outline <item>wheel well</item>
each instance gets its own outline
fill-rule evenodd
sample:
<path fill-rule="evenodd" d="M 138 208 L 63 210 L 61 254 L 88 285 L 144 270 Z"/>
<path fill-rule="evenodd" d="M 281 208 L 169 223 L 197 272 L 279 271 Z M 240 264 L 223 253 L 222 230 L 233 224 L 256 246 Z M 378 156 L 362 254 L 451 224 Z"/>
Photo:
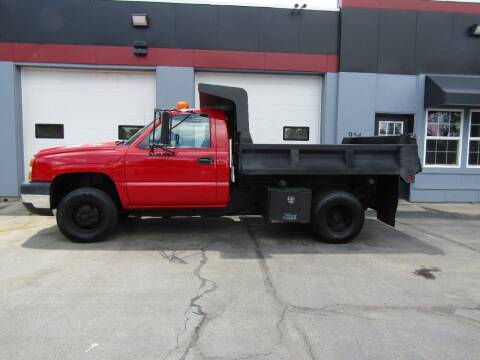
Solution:
<path fill-rule="evenodd" d="M 51 204 L 52 208 L 56 208 L 63 197 L 70 192 L 81 187 L 91 187 L 99 189 L 108 194 L 113 200 L 120 211 L 122 206 L 117 189 L 113 181 L 109 176 L 99 173 L 71 173 L 69 174 L 64 174 L 56 177 L 52 183 L 51 190 Z"/>

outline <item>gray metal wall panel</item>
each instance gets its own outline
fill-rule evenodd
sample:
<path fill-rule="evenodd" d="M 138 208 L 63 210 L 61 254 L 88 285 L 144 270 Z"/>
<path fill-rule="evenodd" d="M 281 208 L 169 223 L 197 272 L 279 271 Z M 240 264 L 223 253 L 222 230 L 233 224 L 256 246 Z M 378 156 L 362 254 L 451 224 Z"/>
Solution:
<path fill-rule="evenodd" d="M 417 72 L 447 73 L 451 69 L 455 62 L 455 58 L 461 54 L 453 54 L 453 35 L 454 15 L 447 13 L 437 13 L 419 12 L 417 16 L 417 29 L 415 57 L 417 62 Z M 465 36 L 467 36 L 467 29 L 465 29 Z"/>
<path fill-rule="evenodd" d="M 0 18 L 0 41 L 17 42 L 133 46 L 133 40 L 147 40 L 149 47 L 171 48 L 216 49 L 254 51 L 291 52 L 303 52 L 319 54 L 338 54 L 339 12 L 310 10 L 293 15 L 289 9 L 276 9 L 270 8 L 146 2 L 131 2 L 95 0 L 0 0 L 1 5 Z M 131 13 L 145 13 L 149 15 L 150 25 L 149 29 L 133 28 L 131 22 Z"/>
<path fill-rule="evenodd" d="M 263 8 L 261 14 L 260 37 L 260 47 L 266 51 L 299 52 L 300 48 L 300 38 L 301 22 L 302 16 L 291 15 L 290 10 L 284 9 L 269 9 Z"/>
<path fill-rule="evenodd" d="M 323 82 L 322 100 L 321 129 L 321 144 L 335 144 L 336 142 L 337 123 L 338 93 L 338 74 L 334 73 L 326 73 Z"/>
<path fill-rule="evenodd" d="M 0 196 L 11 197 L 18 196 L 19 184 L 19 180 L 21 176 L 19 164 L 21 155 L 18 142 L 20 141 L 18 137 L 19 128 L 17 123 L 18 119 L 18 99 L 15 98 L 18 93 L 18 89 L 16 69 L 14 64 L 9 62 L 0 62 L 0 132 L 2 135 L 2 140 L 0 143 L 0 167 L 2 174 L 0 177 Z"/>
<path fill-rule="evenodd" d="M 219 7 L 218 49 L 230 49 L 234 43 L 236 50 L 255 51 L 259 51 L 260 31 L 260 19 L 261 13 L 258 8 L 250 7 L 239 7 L 235 8 L 234 7 Z M 242 37 L 238 35 L 242 33 Z"/>
<path fill-rule="evenodd" d="M 454 203 L 473 202 L 480 202 L 480 191 L 460 190 L 451 190 L 447 191 L 443 190 L 419 190 L 411 189 L 410 197 L 410 201 L 417 202 L 450 202 Z"/>
<path fill-rule="evenodd" d="M 425 173 L 420 176 L 418 176 L 415 182 L 415 189 L 420 190 L 424 189 L 437 190 L 473 190 L 480 191 L 480 172 L 476 175 L 472 174 L 468 175 L 455 173 L 444 174 L 432 173 Z"/>
<path fill-rule="evenodd" d="M 407 74 L 436 73 L 443 74 L 480 74 L 480 53 L 479 38 L 470 36 L 469 29 L 471 25 L 480 23 L 480 14 L 433 12 L 406 10 L 376 9 L 361 9 L 347 8 L 341 10 L 341 17 L 340 72 L 353 72 Z"/>
<path fill-rule="evenodd" d="M 462 73 L 473 74 L 480 74 L 480 63 L 478 59 L 480 59 L 480 41 L 479 37 L 465 36 L 466 29 L 469 25 L 480 24 L 480 14 L 454 14 L 453 42 L 452 40 L 453 49 L 452 54 L 454 54 L 454 67 L 461 70 Z"/>
<path fill-rule="evenodd" d="M 178 101 L 188 101 L 191 107 L 195 107 L 194 84 L 194 69 L 185 67 L 156 67 L 157 83 L 157 107 L 164 109 L 170 109 L 174 107 Z"/>
<path fill-rule="evenodd" d="M 175 18 L 178 19 L 175 23 L 175 34 L 177 46 L 181 48 L 188 48 L 209 49 L 213 46 L 217 47 L 218 13 L 218 8 L 213 6 L 203 5 L 192 6 L 187 4 L 177 4 L 175 10 Z"/>
<path fill-rule="evenodd" d="M 332 29 L 339 29 L 339 16 L 333 16 L 326 12 L 320 13 L 309 11 L 305 11 L 300 15 L 302 18 L 300 40 L 300 51 L 303 53 L 321 53 L 326 51 L 330 53 L 336 49 L 335 54 L 338 50 L 339 44 L 339 31 L 332 31 Z"/>
<path fill-rule="evenodd" d="M 369 72 L 373 73 L 377 72 L 378 62 L 377 63 L 378 53 L 378 40 L 380 17 L 380 10 L 370 9 L 366 10 L 362 9 L 354 9 L 344 8 L 341 12 L 341 19 L 340 23 L 341 29 L 340 52 L 340 71 L 357 72 Z"/>
<path fill-rule="evenodd" d="M 417 14 L 413 11 L 398 11 L 394 12 L 386 11 L 380 11 L 380 19 L 378 51 L 378 73 L 393 73 L 397 72 L 406 74 L 415 73 L 415 57 L 413 55 L 415 51 L 416 22 Z"/>
<path fill-rule="evenodd" d="M 376 112 L 399 113 L 415 113 L 418 109 L 418 77 L 413 75 L 392 75 L 378 74 L 376 77 Z"/>
<path fill-rule="evenodd" d="M 338 78 L 338 109 L 337 132 L 336 138 L 338 143 L 342 142 L 343 137 L 356 134 L 364 136 L 373 135 L 374 131 L 374 121 L 376 98 L 375 99 L 376 89 L 376 76 L 371 74 L 351 73 L 339 73 Z"/>

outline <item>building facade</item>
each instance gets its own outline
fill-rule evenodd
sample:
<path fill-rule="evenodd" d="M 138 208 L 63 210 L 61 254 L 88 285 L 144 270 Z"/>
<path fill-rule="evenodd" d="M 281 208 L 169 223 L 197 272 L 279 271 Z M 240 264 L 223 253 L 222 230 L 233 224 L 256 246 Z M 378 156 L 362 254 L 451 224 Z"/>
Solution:
<path fill-rule="evenodd" d="M 170 108 L 180 99 L 198 105 L 197 86 L 200 82 L 243 87 L 248 91 L 252 138 L 255 143 L 339 143 L 346 136 L 416 133 L 424 171 L 406 193 L 411 201 L 480 202 L 480 37 L 475 36 L 475 25 L 480 23 L 480 4 L 409 0 L 342 0 L 337 11 L 94 0 L 0 0 L 0 129 L 4 139 L 0 144 L 1 158 L 0 197 L 16 197 L 31 157 L 43 147 L 122 139 L 150 121 L 155 107 Z M 147 26 L 133 26 L 133 14 L 146 15 Z"/>

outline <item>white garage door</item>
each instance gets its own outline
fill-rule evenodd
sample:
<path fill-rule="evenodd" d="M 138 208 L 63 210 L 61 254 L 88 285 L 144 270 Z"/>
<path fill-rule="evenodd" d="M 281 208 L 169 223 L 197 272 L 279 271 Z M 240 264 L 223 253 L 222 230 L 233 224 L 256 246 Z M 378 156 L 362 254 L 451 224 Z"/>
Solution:
<path fill-rule="evenodd" d="M 119 126 L 137 125 L 142 126 L 151 121 L 156 101 L 156 81 L 154 72 L 137 72 L 90 70 L 68 70 L 28 68 L 23 68 L 21 74 L 24 146 L 25 161 L 27 165 L 32 156 L 41 149 L 54 146 L 69 145 L 117 140 L 119 132 Z M 57 138 L 61 136 L 61 125 L 63 125 L 63 138 Z M 121 131 L 129 129 L 122 127 Z"/>
<path fill-rule="evenodd" d="M 199 105 L 198 88 L 198 83 L 205 83 L 245 88 L 248 94 L 249 106 L 250 131 L 254 143 L 320 143 L 321 102 L 322 76 L 259 74 L 227 73 L 197 72 L 196 77 L 196 105 Z M 308 141 L 284 141 L 284 127 L 289 127 L 287 135 L 292 135 L 296 138 L 305 136 L 308 127 Z"/>

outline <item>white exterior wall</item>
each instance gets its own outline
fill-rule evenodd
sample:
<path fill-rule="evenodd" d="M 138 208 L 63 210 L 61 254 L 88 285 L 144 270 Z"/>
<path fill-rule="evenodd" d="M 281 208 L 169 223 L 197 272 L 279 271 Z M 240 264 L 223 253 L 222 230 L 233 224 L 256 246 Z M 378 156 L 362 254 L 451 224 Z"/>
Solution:
<path fill-rule="evenodd" d="M 153 112 L 156 102 L 156 79 L 155 72 L 51 69 L 41 68 L 23 68 L 21 72 L 23 116 L 24 163 L 26 168 L 29 161 L 36 152 L 47 147 L 117 140 L 118 134 L 118 125 L 144 125 L 153 119 Z M 64 124 L 64 139 L 36 139 L 35 134 L 35 124 Z"/>
<path fill-rule="evenodd" d="M 195 77 L 196 101 L 196 106 L 199 106 L 198 83 L 205 83 L 243 88 L 248 92 L 249 110 L 249 120 L 250 132 L 254 143 L 301 143 L 305 144 L 309 143 L 316 144 L 320 143 L 322 88 L 322 76 L 292 75 L 264 74 L 255 73 L 249 74 L 243 73 L 197 72 Z M 309 127 L 309 141 L 283 141 L 283 126 Z"/>

